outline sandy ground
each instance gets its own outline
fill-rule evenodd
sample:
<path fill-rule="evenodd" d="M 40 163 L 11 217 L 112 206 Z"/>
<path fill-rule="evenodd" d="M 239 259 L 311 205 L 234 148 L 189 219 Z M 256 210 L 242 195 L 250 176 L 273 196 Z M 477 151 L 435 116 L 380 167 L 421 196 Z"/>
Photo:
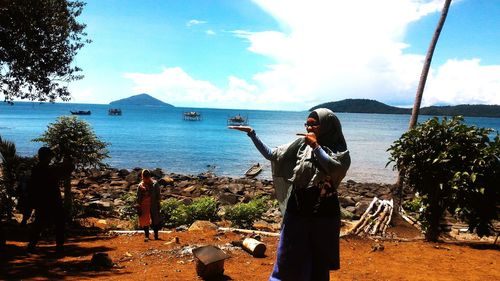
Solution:
<path fill-rule="evenodd" d="M 109 234 L 85 234 L 80 231 L 73 231 L 68 239 L 65 257 L 56 257 L 53 239 L 43 240 L 40 244 L 38 253 L 29 255 L 25 252 L 26 238 L 26 229 L 17 229 L 9 231 L 9 240 L 0 260 L 0 279 L 5 280 L 170 280 L 203 280 L 197 276 L 195 262 L 191 250 L 197 246 L 215 245 L 223 249 L 231 257 L 224 262 L 224 276 L 215 280 L 267 280 L 272 270 L 275 257 L 278 237 L 261 236 L 261 240 L 268 246 L 264 258 L 255 258 L 240 248 L 232 245 L 231 241 L 241 241 L 246 235 L 231 232 L 211 231 L 199 231 L 165 232 L 160 234 L 161 240 L 144 242 L 142 234 L 113 235 Z M 491 241 L 466 241 L 448 240 L 438 243 L 423 242 L 419 233 L 405 225 L 396 223 L 388 232 L 398 239 L 382 240 L 352 236 L 346 236 L 341 239 L 341 269 L 331 273 L 331 280 L 495 280 L 500 280 L 500 248 Z M 112 258 L 114 265 L 111 269 L 97 268 L 91 264 L 92 253 L 105 252 Z"/>

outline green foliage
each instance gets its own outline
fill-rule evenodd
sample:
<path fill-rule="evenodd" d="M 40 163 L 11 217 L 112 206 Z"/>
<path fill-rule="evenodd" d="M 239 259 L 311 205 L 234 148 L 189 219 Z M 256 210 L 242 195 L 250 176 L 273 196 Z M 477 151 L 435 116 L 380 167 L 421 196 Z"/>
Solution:
<path fill-rule="evenodd" d="M 405 201 L 403 204 L 403 208 L 408 211 L 411 212 L 418 213 L 422 208 L 423 203 L 422 202 L 422 198 L 417 196 L 412 199 L 413 200 Z"/>
<path fill-rule="evenodd" d="M 21 174 L 30 169 L 34 158 L 28 157 L 21 157 L 17 155 L 15 143 L 2 139 L 0 135 L 0 212 L 0 218 L 10 218 L 14 207 L 14 198 L 19 196 L 18 191 L 16 188 L 20 178 Z"/>
<path fill-rule="evenodd" d="M 500 155 L 500 144 L 498 132 L 491 129 L 465 125 L 462 117 L 458 116 L 449 120 L 445 117 L 441 121 L 435 117 L 407 132 L 388 149 L 391 154 L 388 164 L 393 162 L 403 177 L 404 182 L 415 191 L 422 195 L 422 206 L 424 210 L 421 218 L 430 225 L 426 233 L 427 240 L 436 240 L 439 234 L 438 225 L 441 217 L 445 210 L 457 215 L 469 224 L 471 231 L 476 230 L 479 235 L 489 235 L 491 228 L 491 220 L 498 218 L 498 211 L 495 206 L 500 196 L 498 185 L 500 181 L 500 164 L 498 156 Z"/>
<path fill-rule="evenodd" d="M 162 201 L 160 207 L 160 214 L 166 227 L 175 227 L 180 225 L 187 224 L 187 207 L 180 201 L 174 198 L 170 198 Z"/>
<path fill-rule="evenodd" d="M 82 78 L 81 69 L 71 65 L 77 53 L 89 40 L 84 39 L 87 35 L 84 31 L 85 25 L 75 20 L 82 12 L 84 5 L 82 1 L 62 0 L 9 0 L 0 2 L 0 85 L 0 91 L 4 93 L 5 101 L 11 102 L 15 98 L 43 101 L 54 101 L 57 97 L 65 101 L 70 100 L 70 94 L 67 88 L 67 83 Z"/>
<path fill-rule="evenodd" d="M 14 143 L 7 140 L 5 140 L 0 137 L 0 166 L 2 173 L 1 181 L 5 189 L 5 193 L 6 193 L 8 197 L 13 197 L 15 193 L 16 174 L 17 168 L 19 164 L 19 157 L 16 153 L 16 147 Z M 2 203 L 7 203 L 6 201 Z"/>
<path fill-rule="evenodd" d="M 197 220 L 207 220 L 212 221 L 216 219 L 217 207 L 217 201 L 212 197 L 201 197 L 195 199 L 189 206 L 174 198 L 167 199 L 161 202 L 161 209 L 160 213 L 164 223 L 168 227 L 175 227 L 181 225 L 187 225 L 192 223 Z"/>
<path fill-rule="evenodd" d="M 188 205 L 187 211 L 190 219 L 190 223 L 191 223 L 197 220 L 207 220 L 211 221 L 216 219 L 217 207 L 217 202 L 215 198 L 211 197 L 200 197 L 193 200 L 193 204 Z"/>
<path fill-rule="evenodd" d="M 42 136 L 32 141 L 43 142 L 54 151 L 56 161 L 60 161 L 65 157 L 71 157 L 77 169 L 81 170 L 93 167 L 100 167 L 107 166 L 101 161 L 108 157 L 107 143 L 103 142 L 96 136 L 91 127 L 86 121 L 78 119 L 76 116 L 60 116 L 55 123 L 49 124 L 47 131 L 42 134 Z"/>
<path fill-rule="evenodd" d="M 225 219 L 230 220 L 232 224 L 238 227 L 247 228 L 252 228 L 254 222 L 259 218 L 266 212 L 269 207 L 270 200 L 269 196 L 263 196 L 254 199 L 247 203 L 239 203 L 233 206 L 227 208 L 225 214 Z"/>
<path fill-rule="evenodd" d="M 136 207 L 137 203 L 137 197 L 136 193 L 124 193 L 120 198 L 124 203 L 124 207 L 121 212 L 122 219 L 123 218 L 131 218 L 135 215 L 137 215 L 137 211 Z"/>

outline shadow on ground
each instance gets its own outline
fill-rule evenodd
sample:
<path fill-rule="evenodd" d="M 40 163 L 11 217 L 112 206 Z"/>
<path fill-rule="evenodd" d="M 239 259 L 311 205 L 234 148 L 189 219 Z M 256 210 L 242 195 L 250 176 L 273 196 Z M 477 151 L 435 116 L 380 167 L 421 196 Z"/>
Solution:
<path fill-rule="evenodd" d="M 26 247 L 28 239 L 29 227 L 23 228 L 17 225 L 10 225 L 4 228 L 7 238 L 7 243 L 0 256 L 0 280 L 23 280 L 27 279 L 48 280 L 81 279 L 108 276 L 125 275 L 129 273 L 117 267 L 106 269 L 97 267 L 91 264 L 91 258 L 94 253 L 112 251 L 113 249 L 106 246 L 106 242 L 110 237 L 100 236 L 96 235 L 96 230 L 92 230 L 84 229 L 80 230 L 72 228 L 68 233 L 65 245 L 65 250 L 63 255 L 56 253 L 55 248 L 54 236 L 49 232 L 43 235 L 36 252 L 31 254 L 27 252 Z M 102 246 L 85 247 L 85 242 L 96 241 L 102 241 Z"/>

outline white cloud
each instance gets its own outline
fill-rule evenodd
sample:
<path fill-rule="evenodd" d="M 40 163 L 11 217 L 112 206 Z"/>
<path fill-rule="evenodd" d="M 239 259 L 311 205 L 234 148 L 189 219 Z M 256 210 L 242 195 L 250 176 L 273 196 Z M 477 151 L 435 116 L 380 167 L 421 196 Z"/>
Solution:
<path fill-rule="evenodd" d="M 212 35 L 210 36 L 216 35 L 216 32 L 210 29 L 206 31 L 207 36 L 208 35 Z"/>
<path fill-rule="evenodd" d="M 500 104 L 500 96 L 499 92 L 500 86 L 500 65 L 488 66 L 481 66 L 479 58 L 470 60 L 450 60 L 438 69 L 431 80 L 426 86 L 426 91 L 422 103 L 424 106 L 443 103 L 449 103 L 452 101 L 457 104 Z"/>
<path fill-rule="evenodd" d="M 187 27 L 191 27 L 191 26 L 203 24 L 207 23 L 208 22 L 201 20 L 193 19 L 189 21 L 186 24 Z"/>
<path fill-rule="evenodd" d="M 218 107 L 277 109 L 295 109 L 302 110 L 319 103 L 350 98 L 369 98 L 396 105 L 412 104 L 425 54 L 409 54 L 404 51 L 408 46 L 403 40 L 409 24 L 431 13 L 440 13 L 444 0 L 363 0 L 341 1 L 321 0 L 311 1 L 255 0 L 254 2 L 278 21 L 283 31 L 270 30 L 264 31 L 234 30 L 232 34 L 248 42 L 248 51 L 268 58 L 274 62 L 265 70 L 253 75 L 252 80 L 246 81 L 228 74 L 227 87 L 219 88 L 207 81 L 196 80 L 179 68 L 165 68 L 161 74 L 126 74 L 136 83 L 135 91 L 154 93 L 167 102 L 186 107 L 195 101 L 199 106 Z M 500 83 L 499 66 L 481 66 L 478 60 L 450 61 L 430 71 L 423 105 L 438 103 L 456 104 L 461 103 L 500 103 L 496 93 Z M 205 23 L 193 19 L 190 24 Z"/>

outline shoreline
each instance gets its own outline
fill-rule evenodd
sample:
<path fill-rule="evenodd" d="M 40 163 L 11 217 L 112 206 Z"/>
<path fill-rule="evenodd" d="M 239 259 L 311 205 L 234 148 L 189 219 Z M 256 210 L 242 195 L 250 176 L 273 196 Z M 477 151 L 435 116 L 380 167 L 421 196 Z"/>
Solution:
<path fill-rule="evenodd" d="M 247 203 L 257 196 L 264 195 L 270 196 L 271 199 L 275 199 L 273 183 L 271 180 L 241 177 L 236 178 L 220 176 L 210 173 L 203 173 L 194 176 L 174 173 L 165 173 L 161 168 L 150 170 L 155 181 L 163 178 L 168 183 L 161 188 L 161 200 L 174 198 L 186 204 L 191 204 L 194 199 L 207 196 L 215 198 L 219 207 L 241 203 Z M 131 208 L 124 198 L 135 195 L 140 179 L 141 168 L 137 167 L 131 170 L 112 168 L 99 170 L 95 168 L 88 173 L 74 173 L 71 181 L 73 198 L 79 202 L 84 212 L 80 217 L 92 217 L 111 221 L 115 219 L 122 220 L 127 217 L 127 210 Z M 358 220 L 365 211 L 374 197 L 389 200 L 392 196 L 393 185 L 374 183 L 361 183 L 350 180 L 341 183 L 338 189 L 339 202 L 343 210 L 343 214 L 350 220 Z M 268 210 L 263 216 L 260 223 L 261 230 L 275 230 L 280 228 L 281 214 L 277 205 Z M 117 226 L 117 229 L 126 229 L 130 226 Z M 405 194 L 405 198 L 411 198 L 413 194 Z"/>

